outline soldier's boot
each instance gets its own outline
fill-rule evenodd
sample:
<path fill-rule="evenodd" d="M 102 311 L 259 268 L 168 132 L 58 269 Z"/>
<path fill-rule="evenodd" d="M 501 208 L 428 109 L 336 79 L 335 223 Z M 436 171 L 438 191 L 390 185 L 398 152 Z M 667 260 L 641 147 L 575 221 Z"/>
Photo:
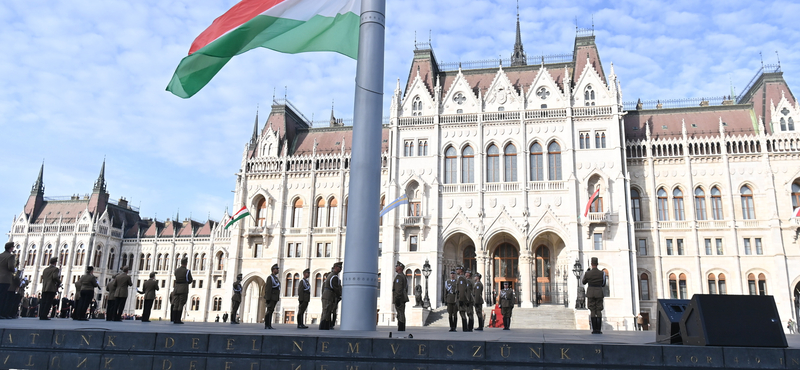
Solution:
<path fill-rule="evenodd" d="M 506 328 L 507 326 L 508 330 L 510 330 L 510 326 L 512 318 L 510 317 L 507 318 L 507 323 Z"/>
<path fill-rule="evenodd" d="M 329 330 L 329 325 L 327 320 L 322 320 L 320 323 L 319 330 Z"/>
<path fill-rule="evenodd" d="M 402 332 L 405 331 L 405 323 L 403 322 L 398 322 L 398 331 Z"/>
<path fill-rule="evenodd" d="M 175 322 L 174 318 L 174 314 L 175 312 L 176 311 L 172 310 L 170 312 L 170 321 L 174 323 Z"/>
<path fill-rule="evenodd" d="M 478 317 L 478 321 L 479 327 L 475 330 L 482 331 L 483 331 L 484 323 L 484 319 L 482 315 L 479 315 Z"/>
<path fill-rule="evenodd" d="M 269 315 L 265 316 L 265 329 L 273 329 L 272 324 L 271 326 L 272 320 L 272 315 Z"/>
<path fill-rule="evenodd" d="M 174 320 L 174 324 L 183 324 L 180 317 L 181 315 L 181 311 L 174 311 L 173 314 Z"/>
<path fill-rule="evenodd" d="M 470 315 L 468 322 L 468 331 L 471 332 L 473 331 L 474 325 L 474 318 L 471 316 Z"/>
<path fill-rule="evenodd" d="M 601 332 L 602 326 L 602 317 L 595 317 L 597 318 L 593 318 L 594 322 L 594 329 L 592 333 L 593 334 L 602 334 L 602 330 Z"/>
<path fill-rule="evenodd" d="M 450 330 L 448 331 L 453 332 L 457 331 L 456 330 L 456 325 L 453 317 L 449 317 Z"/>
<path fill-rule="evenodd" d="M 462 320 L 462 332 L 468 332 L 468 324 L 466 320 Z"/>

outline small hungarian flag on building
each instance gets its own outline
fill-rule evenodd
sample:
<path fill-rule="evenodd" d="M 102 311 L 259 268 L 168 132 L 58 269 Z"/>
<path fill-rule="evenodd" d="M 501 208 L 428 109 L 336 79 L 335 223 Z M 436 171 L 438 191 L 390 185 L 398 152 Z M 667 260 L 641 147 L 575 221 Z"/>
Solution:
<path fill-rule="evenodd" d="M 166 90 L 182 98 L 189 98 L 205 86 L 232 57 L 258 47 L 263 47 L 285 53 L 296 53 L 318 51 L 334 51 L 354 59 L 357 59 L 361 0 L 242 0 L 217 19 L 193 41 L 187 56 L 179 64 Z"/>
<path fill-rule="evenodd" d="M 586 217 L 588 214 L 592 204 L 597 197 L 598 197 L 600 189 L 599 185 L 589 199 L 588 203 L 586 205 L 585 212 L 583 216 Z"/>
<path fill-rule="evenodd" d="M 231 217 L 230 221 L 226 224 L 225 229 L 227 230 L 230 226 L 234 224 L 239 220 L 245 217 L 250 215 L 250 213 L 246 206 L 244 206 Z"/>
<path fill-rule="evenodd" d="M 798 218 L 800 218 L 800 207 L 798 207 L 793 210 L 793 217 Z"/>

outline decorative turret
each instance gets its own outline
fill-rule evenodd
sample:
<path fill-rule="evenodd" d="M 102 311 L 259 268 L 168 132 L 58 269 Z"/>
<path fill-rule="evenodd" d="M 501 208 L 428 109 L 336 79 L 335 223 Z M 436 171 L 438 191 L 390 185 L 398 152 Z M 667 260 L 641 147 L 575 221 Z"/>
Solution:
<path fill-rule="evenodd" d="M 99 176 L 94 185 L 93 191 L 89 201 L 88 210 L 96 215 L 102 214 L 108 205 L 109 195 L 106 190 L 106 182 L 104 177 L 105 169 L 105 160 L 104 158 Z"/>
<path fill-rule="evenodd" d="M 254 127 L 253 131 L 249 144 L 249 150 L 252 151 L 256 148 L 257 143 L 258 131 L 258 107 L 256 113 Z"/>
<path fill-rule="evenodd" d="M 521 39 L 521 35 L 519 15 L 519 6 L 517 1 L 517 10 L 516 33 L 516 38 L 513 53 L 511 57 L 511 66 L 523 66 L 527 65 L 527 59 L 522 43 Z"/>
<path fill-rule="evenodd" d="M 44 163 L 42 163 L 38 176 L 36 181 L 32 187 L 31 193 L 32 197 L 34 195 L 40 194 L 43 195 L 44 193 L 43 175 L 43 171 Z"/>
<path fill-rule="evenodd" d="M 32 217 L 34 212 L 41 208 L 44 200 L 43 168 L 45 163 L 42 163 L 38 176 L 36 181 L 32 187 L 31 193 L 27 202 L 24 209 L 25 214 Z"/>
<path fill-rule="evenodd" d="M 93 193 L 105 193 L 106 191 L 106 183 L 104 178 L 105 166 L 105 159 L 104 159 L 98 179 L 95 181 L 93 189 Z"/>

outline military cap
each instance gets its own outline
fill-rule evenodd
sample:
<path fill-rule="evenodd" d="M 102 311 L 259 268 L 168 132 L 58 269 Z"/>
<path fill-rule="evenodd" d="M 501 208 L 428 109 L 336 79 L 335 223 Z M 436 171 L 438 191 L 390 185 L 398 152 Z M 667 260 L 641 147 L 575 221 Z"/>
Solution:
<path fill-rule="evenodd" d="M 333 267 L 337 267 L 337 266 L 341 268 L 343 264 L 343 262 L 338 262 L 334 263 Z"/>
<path fill-rule="evenodd" d="M 472 271 L 471 270 L 467 270 L 466 269 L 465 274 L 472 274 Z"/>
<path fill-rule="evenodd" d="M 187 265 L 188 263 L 188 257 L 183 257 L 180 261 L 182 265 Z"/>
<path fill-rule="evenodd" d="M 14 244 L 14 243 L 10 241 L 4 244 L 6 245 L 4 246 L 5 250 L 9 250 L 13 249 L 15 245 Z"/>
<path fill-rule="evenodd" d="M 272 265 L 271 269 L 279 269 L 279 265 L 277 263 L 273 265 Z"/>
<path fill-rule="evenodd" d="M 476 277 L 480 278 L 483 276 L 481 274 L 476 272 L 475 275 Z"/>
<path fill-rule="evenodd" d="M 451 269 L 450 274 L 454 274 L 457 272 L 453 269 Z"/>
<path fill-rule="evenodd" d="M 240 279 L 243 277 L 243 274 L 237 274 L 237 278 Z"/>
<path fill-rule="evenodd" d="M 462 270 L 462 271 L 464 270 L 463 266 L 458 266 L 457 265 L 456 270 Z"/>
<path fill-rule="evenodd" d="M 504 286 L 509 286 L 510 282 L 506 281 L 504 282 L 503 283 Z"/>
<path fill-rule="evenodd" d="M 398 261 L 396 263 L 396 267 L 398 266 L 402 268 L 406 267 L 405 266 L 402 262 Z"/>
<path fill-rule="evenodd" d="M 596 265 L 600 264 L 598 262 L 598 258 L 596 257 L 592 257 L 591 259 L 591 263 L 592 265 Z"/>
<path fill-rule="evenodd" d="M 309 273 L 310 275 L 310 269 L 306 269 L 302 272 L 305 273 Z"/>
<path fill-rule="evenodd" d="M 156 273 L 154 272 L 150 272 L 149 276 L 150 278 L 154 278 L 156 275 Z"/>
<path fill-rule="evenodd" d="M 49 263 L 51 264 L 54 264 L 58 262 L 58 257 L 52 257 L 49 259 Z"/>

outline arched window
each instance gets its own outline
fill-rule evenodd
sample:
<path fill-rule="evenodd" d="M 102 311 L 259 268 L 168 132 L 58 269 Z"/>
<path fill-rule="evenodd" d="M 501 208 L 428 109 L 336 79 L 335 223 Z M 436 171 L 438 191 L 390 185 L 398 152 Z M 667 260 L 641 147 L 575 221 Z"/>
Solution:
<path fill-rule="evenodd" d="M 607 269 L 602 270 L 605 276 L 606 282 L 605 280 L 605 285 L 603 286 L 604 296 L 606 297 L 610 297 L 610 288 L 611 284 L 610 279 L 610 275 Z"/>
<path fill-rule="evenodd" d="M 303 203 L 302 199 L 299 198 L 294 201 L 292 212 L 292 218 L 291 227 L 295 228 L 300 227 L 302 218 L 302 211 Z"/>
<path fill-rule="evenodd" d="M 598 191 L 598 196 L 593 200 L 590 206 L 590 212 L 599 213 L 599 212 L 603 212 L 603 206 L 602 191 L 600 191 L 599 193 Z M 593 190 L 592 193 L 594 192 Z"/>
<path fill-rule="evenodd" d="M 100 268 L 101 266 L 100 267 L 102 256 L 102 252 L 99 248 L 101 246 L 98 246 L 98 249 L 95 253 L 93 266 L 96 268 Z M 149 260 L 148 262 L 148 267 L 149 265 Z"/>
<path fill-rule="evenodd" d="M 755 277 L 755 275 L 751 273 L 748 276 L 748 286 L 749 294 L 752 295 L 756 295 L 758 294 L 757 289 Z"/>
<path fill-rule="evenodd" d="M 766 279 L 765 275 L 762 273 L 758 275 L 758 291 L 759 295 L 767 295 Z M 790 130 L 794 130 L 792 126 L 790 126 Z M 791 117 L 790 119 L 790 124 L 791 122 Z"/>
<path fill-rule="evenodd" d="M 682 273 L 679 276 L 679 295 L 680 299 L 687 299 L 688 295 L 687 288 L 686 275 Z"/>
<path fill-rule="evenodd" d="M 317 202 L 315 212 L 315 222 L 314 227 L 323 227 L 325 224 L 324 220 L 325 218 L 325 206 L 326 202 L 323 198 L 319 198 Z"/>
<path fill-rule="evenodd" d="M 260 227 L 264 227 L 266 223 L 267 211 L 267 204 L 266 199 L 262 198 L 261 198 L 258 203 L 256 209 L 256 213 L 257 225 Z"/>
<path fill-rule="evenodd" d="M 338 201 L 334 198 L 330 198 L 328 207 L 327 224 L 328 227 L 336 227 L 338 220 L 337 215 L 338 217 Z"/>
<path fill-rule="evenodd" d="M 164 255 L 164 262 L 162 268 L 162 270 L 166 271 L 169 270 L 169 255 L 168 253 Z"/>
<path fill-rule="evenodd" d="M 788 130 L 790 131 L 794 131 L 795 129 L 795 128 L 792 116 L 789 118 L 788 119 Z"/>
<path fill-rule="evenodd" d="M 550 278 L 550 251 L 548 247 L 542 245 L 537 248 L 535 252 L 536 264 L 536 278 Z"/>
<path fill-rule="evenodd" d="M 672 299 L 678 299 L 678 284 L 676 276 L 673 272 L 672 274 L 669 275 L 669 279 L 670 297 Z"/>
<path fill-rule="evenodd" d="M 561 149 L 559 143 L 555 142 L 550 143 L 548 147 L 548 167 L 549 180 L 562 180 Z"/>
<path fill-rule="evenodd" d="M 461 165 L 461 173 L 462 183 L 474 183 L 474 149 L 470 146 L 468 146 L 463 149 L 462 154 Z"/>
<path fill-rule="evenodd" d="M 641 199 L 639 191 L 635 189 L 631 189 L 632 212 L 634 221 L 642 221 L 641 210 Z"/>
<path fill-rule="evenodd" d="M 298 294 L 300 277 L 298 273 L 295 273 L 292 278 L 292 296 L 297 298 Z"/>
<path fill-rule="evenodd" d="M 504 165 L 505 173 L 504 180 L 507 182 L 513 182 L 517 181 L 517 154 L 516 147 L 512 144 L 508 144 L 504 150 Z"/>
<path fill-rule="evenodd" d="M 604 148 L 606 147 L 606 136 L 604 132 L 602 132 L 601 135 L 601 147 Z"/>
<path fill-rule="evenodd" d="M 649 283 L 649 278 L 647 274 L 643 272 L 640 276 L 640 300 L 650 300 L 650 295 L 649 290 L 650 292 Z"/>
<path fill-rule="evenodd" d="M 139 267 L 139 271 L 144 270 L 145 264 L 145 257 L 144 253 L 142 253 L 140 254 Z"/>
<path fill-rule="evenodd" d="M 421 111 L 422 109 L 422 104 L 421 99 L 419 96 L 415 96 L 412 102 L 412 116 L 419 116 L 423 113 Z"/>
<path fill-rule="evenodd" d="M 786 123 L 785 118 L 782 117 L 780 120 L 780 127 L 781 131 L 786 131 Z"/>
<path fill-rule="evenodd" d="M 162 270 L 163 265 L 163 256 L 160 252 L 157 256 L 155 269 L 158 270 Z"/>
<path fill-rule="evenodd" d="M 705 197 L 705 193 L 702 188 L 698 187 L 694 190 L 695 200 L 695 211 L 697 220 L 704 221 L 702 220 L 707 220 L 706 212 Z"/>
<path fill-rule="evenodd" d="M 488 147 L 487 152 L 487 175 L 486 182 L 500 182 L 499 171 L 499 148 L 493 144 Z"/>
<path fill-rule="evenodd" d="M 122 258 L 121 262 L 123 266 L 129 266 L 128 254 L 122 254 Z"/>
<path fill-rule="evenodd" d="M 716 276 L 712 273 L 711 272 L 708 276 L 708 294 L 718 294 Z"/>
<path fill-rule="evenodd" d="M 797 183 L 793 183 L 791 187 L 791 193 L 792 205 L 793 209 L 799 207 L 800 207 L 800 185 Z"/>
<path fill-rule="evenodd" d="M 456 149 L 449 145 L 445 152 L 445 180 L 444 178 L 446 184 L 452 184 L 457 182 L 457 165 L 456 167 L 457 159 L 457 153 Z"/>
<path fill-rule="evenodd" d="M 42 260 L 42 266 L 47 266 L 49 265 L 49 261 L 53 254 L 52 247 L 52 245 L 48 244 L 45 248 L 43 252 Z M 96 267 L 100 267 L 96 265 L 100 262 L 96 259 L 95 262 Z"/>
<path fill-rule="evenodd" d="M 586 148 L 584 142 L 584 137 L 589 134 L 580 133 L 579 136 L 579 147 L 580 149 L 584 149 Z"/>
<path fill-rule="evenodd" d="M 115 257 L 114 248 L 111 248 L 108 260 L 107 267 L 109 269 L 113 269 L 114 267 Z"/>
<path fill-rule="evenodd" d="M 587 85 L 584 92 L 585 104 L 585 106 L 594 106 L 595 104 L 595 92 L 592 87 L 591 85 Z"/>
<path fill-rule="evenodd" d="M 413 273 L 411 269 L 407 269 L 406 271 L 407 289 L 407 295 L 409 295 L 413 294 L 413 289 L 412 285 L 413 281 Z"/>
<path fill-rule="evenodd" d="M 657 197 L 658 199 L 657 203 L 658 219 L 660 221 L 665 221 L 669 220 L 668 213 L 668 201 L 667 194 L 664 188 L 659 188 L 657 192 Z"/>
<path fill-rule="evenodd" d="M 755 213 L 754 208 L 753 195 L 752 191 L 749 187 L 745 185 L 740 188 L 741 198 L 742 211 L 743 219 L 755 219 Z"/>
<path fill-rule="evenodd" d="M 676 221 L 683 221 L 685 218 L 684 209 L 683 192 L 678 188 L 673 189 L 673 197 L 674 217 Z"/>
<path fill-rule="evenodd" d="M 285 279 L 284 292 L 284 297 L 289 297 L 293 295 L 292 275 L 291 273 L 287 273 Z"/>
<path fill-rule="evenodd" d="M 314 297 L 319 297 L 321 296 L 322 288 L 322 284 L 323 282 L 321 273 L 317 273 L 316 275 L 315 273 L 314 284 Z"/>
<path fill-rule="evenodd" d="M 82 266 L 84 262 L 85 256 L 85 248 L 83 244 L 80 244 L 77 250 L 74 261 L 74 266 Z"/>
<path fill-rule="evenodd" d="M 157 297 L 154 302 L 154 306 L 153 309 L 156 310 L 160 310 L 162 307 L 162 299 L 161 297 Z"/>
<path fill-rule="evenodd" d="M 722 204 L 721 193 L 718 187 L 714 186 L 711 190 L 712 214 L 714 220 L 723 220 L 723 215 Z"/>
<path fill-rule="evenodd" d="M 151 269 L 151 258 L 152 260 L 151 254 L 147 254 L 146 259 L 145 270 L 148 271 Z"/>
<path fill-rule="evenodd" d="M 69 257 L 68 249 L 68 245 L 64 244 L 62 247 L 59 254 L 59 265 L 63 266 L 64 265 L 69 265 L 68 257 Z M 18 257 L 15 261 L 19 261 Z"/>
<path fill-rule="evenodd" d="M 195 311 L 199 311 L 200 307 L 200 298 L 198 297 L 193 297 L 192 300 L 192 310 Z"/>
<path fill-rule="evenodd" d="M 595 135 L 595 148 L 603 148 L 603 146 L 601 146 L 601 141 L 600 132 L 596 132 Z"/>
<path fill-rule="evenodd" d="M 220 297 L 214 297 L 213 300 L 213 307 L 212 311 L 221 311 L 222 302 L 222 298 Z"/>
<path fill-rule="evenodd" d="M 200 264 L 200 271 L 204 271 L 206 267 L 206 253 L 204 253 L 201 255 Z"/>
<path fill-rule="evenodd" d="M 475 272 L 477 268 L 475 247 L 471 245 L 465 248 L 463 254 L 463 265 L 465 269 Z"/>
<path fill-rule="evenodd" d="M 216 269 L 221 271 L 224 267 L 224 255 L 221 251 L 216 254 Z"/>
<path fill-rule="evenodd" d="M 37 253 L 36 249 L 36 245 L 32 245 L 28 252 L 25 266 L 31 266 L 35 264 L 36 262 L 36 257 Z"/>
<path fill-rule="evenodd" d="M 192 270 L 198 270 L 199 264 L 199 254 L 197 253 L 195 253 L 193 259 Z"/>
<path fill-rule="evenodd" d="M 543 170 L 543 152 L 542 147 L 537 141 L 531 145 L 530 150 L 530 171 L 531 181 L 544 181 Z"/>
<path fill-rule="evenodd" d="M 719 294 L 727 294 L 727 290 L 725 276 L 722 272 L 718 276 L 718 290 Z"/>

